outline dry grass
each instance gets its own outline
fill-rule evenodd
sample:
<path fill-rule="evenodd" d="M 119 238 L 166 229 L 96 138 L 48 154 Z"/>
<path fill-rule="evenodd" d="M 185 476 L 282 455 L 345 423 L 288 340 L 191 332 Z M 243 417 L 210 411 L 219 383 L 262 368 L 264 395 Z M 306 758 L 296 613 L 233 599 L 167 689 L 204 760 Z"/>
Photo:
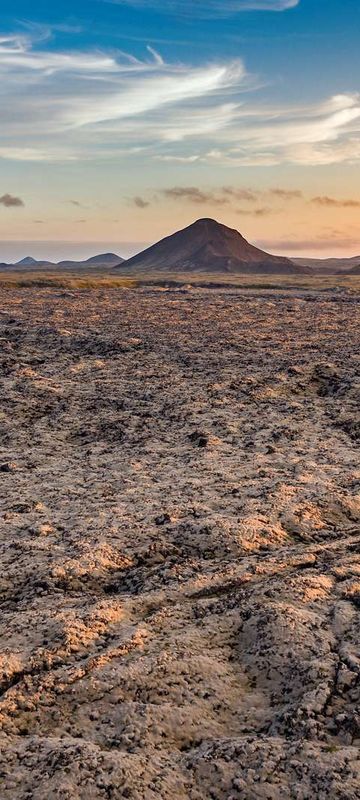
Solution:
<path fill-rule="evenodd" d="M 60 288 L 69 289 L 118 288 L 135 288 L 138 284 L 137 280 L 110 275 L 92 275 L 61 273 L 57 274 L 18 272 L 8 273 L 4 272 L 0 272 L 0 287 L 19 288 Z"/>
<path fill-rule="evenodd" d="M 262 275 L 211 273 L 192 274 L 186 273 L 156 273 L 146 274 L 136 273 L 136 279 L 139 284 L 172 286 L 183 285 L 203 286 L 207 288 L 216 288 L 220 286 L 249 289 L 289 289 L 324 290 L 336 287 L 360 291 L 360 276 L 338 275 L 269 275 Z"/>
<path fill-rule="evenodd" d="M 269 276 L 261 275 L 208 274 L 170 273 L 140 273 L 135 276 L 114 274 L 113 271 L 97 273 L 71 272 L 52 273 L 40 272 L 8 272 L 2 271 L 0 275 L 0 287 L 21 288 L 26 287 L 78 289 L 113 288 L 135 288 L 146 285 L 168 288 L 175 288 L 190 284 L 195 287 L 214 288 L 222 287 L 257 290 L 276 290 L 301 289 L 310 291 L 329 290 L 336 288 L 349 289 L 356 292 L 360 291 L 360 276 L 338 275 L 316 275 L 312 276 L 276 275 Z"/>

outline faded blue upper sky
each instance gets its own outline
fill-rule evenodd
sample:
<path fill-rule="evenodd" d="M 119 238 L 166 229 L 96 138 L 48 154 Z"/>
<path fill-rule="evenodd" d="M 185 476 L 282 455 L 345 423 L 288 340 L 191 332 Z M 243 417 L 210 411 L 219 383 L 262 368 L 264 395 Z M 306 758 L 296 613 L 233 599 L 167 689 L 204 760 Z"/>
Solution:
<path fill-rule="evenodd" d="M 2 0 L 0 43 L 0 239 L 5 240 L 151 241 L 198 216 L 214 216 L 272 249 L 292 253 L 330 254 L 359 252 L 360 102 L 360 3 L 356 0 L 148 0 L 54 0 L 53 4 L 38 0 Z"/>

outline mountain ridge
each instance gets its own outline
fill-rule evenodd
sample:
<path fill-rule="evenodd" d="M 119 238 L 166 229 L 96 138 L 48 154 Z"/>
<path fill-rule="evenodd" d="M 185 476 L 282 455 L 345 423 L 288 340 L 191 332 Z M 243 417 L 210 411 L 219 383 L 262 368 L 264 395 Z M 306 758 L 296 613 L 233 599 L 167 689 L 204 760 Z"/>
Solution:
<path fill-rule="evenodd" d="M 105 253 L 93 256 L 85 260 L 74 260 L 68 259 L 57 262 L 53 262 L 45 259 L 38 260 L 28 256 L 14 263 L 0 263 L 0 268 L 8 270 L 24 270 L 29 272 L 47 268 L 52 269 L 87 269 L 105 268 L 110 269 L 124 261 L 122 257 L 114 253 Z"/>

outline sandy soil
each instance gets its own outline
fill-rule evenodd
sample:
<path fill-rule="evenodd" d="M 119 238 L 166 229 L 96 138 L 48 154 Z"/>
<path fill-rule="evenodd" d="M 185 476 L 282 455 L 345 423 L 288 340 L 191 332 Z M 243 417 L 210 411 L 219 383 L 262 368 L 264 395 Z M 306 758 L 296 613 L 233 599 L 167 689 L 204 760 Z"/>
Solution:
<path fill-rule="evenodd" d="M 191 290 L 162 292 L 155 289 L 70 291 L 5 288 L 0 298 L 1 390 L 0 524 L 1 528 L 1 646 L 0 657 L 1 718 L 0 800 L 259 800 L 356 800 L 360 791 L 360 515 L 359 419 L 360 375 L 359 295 L 349 293 L 294 293 Z"/>

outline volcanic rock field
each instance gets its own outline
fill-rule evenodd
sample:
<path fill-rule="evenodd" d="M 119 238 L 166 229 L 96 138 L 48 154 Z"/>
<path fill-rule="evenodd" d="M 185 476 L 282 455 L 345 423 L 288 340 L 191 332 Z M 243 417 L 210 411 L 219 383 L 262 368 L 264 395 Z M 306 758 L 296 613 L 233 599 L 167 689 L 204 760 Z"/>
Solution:
<path fill-rule="evenodd" d="M 360 378 L 359 293 L 343 291 L 201 289 L 189 286 L 179 291 L 156 288 L 71 290 L 5 287 L 0 297 L 1 395 L 0 418 L 1 571 L 0 576 L 0 798 L 8 800 L 357 800 L 360 790 Z"/>

